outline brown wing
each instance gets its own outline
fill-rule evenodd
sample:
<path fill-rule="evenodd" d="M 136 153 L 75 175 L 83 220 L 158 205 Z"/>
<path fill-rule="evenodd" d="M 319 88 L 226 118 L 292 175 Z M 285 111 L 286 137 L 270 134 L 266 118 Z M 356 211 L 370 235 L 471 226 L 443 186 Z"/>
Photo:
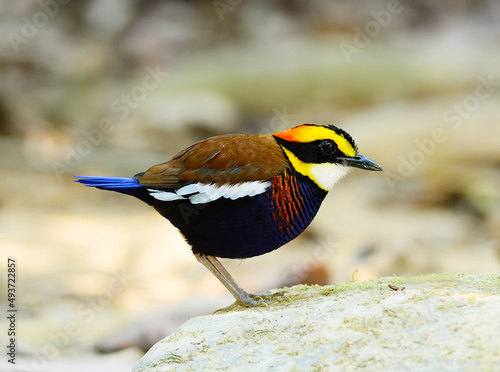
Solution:
<path fill-rule="evenodd" d="M 138 179 L 142 186 L 163 189 L 176 189 L 193 182 L 223 184 L 234 184 L 247 181 L 268 180 L 290 168 L 290 164 L 286 159 L 281 148 L 271 135 L 248 134 L 244 135 L 229 135 L 213 137 L 197 142 L 179 153 L 167 162 L 156 165 L 140 175 Z"/>

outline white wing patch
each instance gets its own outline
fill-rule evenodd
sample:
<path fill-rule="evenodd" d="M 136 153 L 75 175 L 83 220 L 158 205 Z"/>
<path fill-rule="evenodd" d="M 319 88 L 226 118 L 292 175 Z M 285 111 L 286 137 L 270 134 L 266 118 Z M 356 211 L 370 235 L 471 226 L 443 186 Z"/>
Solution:
<path fill-rule="evenodd" d="M 153 189 L 147 189 L 150 195 L 154 198 L 161 201 L 171 201 L 176 200 L 185 199 L 184 197 L 179 195 L 174 192 L 169 192 Z"/>
<path fill-rule="evenodd" d="M 252 197 L 263 193 L 271 186 L 271 182 L 252 181 L 230 185 L 223 185 L 219 187 L 214 184 L 207 184 L 197 183 L 188 185 L 181 188 L 174 192 L 170 192 L 153 189 L 147 189 L 151 196 L 156 199 L 162 201 L 170 201 L 188 199 L 193 204 L 202 204 L 214 201 L 223 198 L 234 200 L 240 198 L 248 196 Z"/>

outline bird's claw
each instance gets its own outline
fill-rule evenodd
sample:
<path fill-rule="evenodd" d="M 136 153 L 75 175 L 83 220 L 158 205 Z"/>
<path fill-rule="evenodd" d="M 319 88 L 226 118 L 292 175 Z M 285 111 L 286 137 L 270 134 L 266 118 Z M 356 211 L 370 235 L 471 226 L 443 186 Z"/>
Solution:
<path fill-rule="evenodd" d="M 281 291 L 270 294 L 265 293 L 259 294 L 254 294 L 248 293 L 249 297 L 257 301 L 263 301 L 267 303 L 271 303 L 276 301 L 280 301 L 284 299 L 286 294 L 289 293 L 286 291 Z"/>
<path fill-rule="evenodd" d="M 236 301 L 231 305 L 215 311 L 214 314 L 222 312 L 230 311 L 239 306 L 248 308 L 253 307 L 266 307 L 270 304 L 277 302 L 283 301 L 285 299 L 285 295 L 289 292 L 281 291 L 270 294 L 263 293 L 259 294 L 246 293 L 246 297 Z"/>

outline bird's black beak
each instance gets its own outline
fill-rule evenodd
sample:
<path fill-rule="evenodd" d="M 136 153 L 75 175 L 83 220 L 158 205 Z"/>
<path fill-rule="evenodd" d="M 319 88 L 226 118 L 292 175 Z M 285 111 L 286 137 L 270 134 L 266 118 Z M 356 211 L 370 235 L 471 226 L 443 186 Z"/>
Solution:
<path fill-rule="evenodd" d="M 358 153 L 353 157 L 349 157 L 341 158 L 341 164 L 362 169 L 374 171 L 381 171 L 383 170 L 381 166 L 379 164 L 372 160 Z"/>

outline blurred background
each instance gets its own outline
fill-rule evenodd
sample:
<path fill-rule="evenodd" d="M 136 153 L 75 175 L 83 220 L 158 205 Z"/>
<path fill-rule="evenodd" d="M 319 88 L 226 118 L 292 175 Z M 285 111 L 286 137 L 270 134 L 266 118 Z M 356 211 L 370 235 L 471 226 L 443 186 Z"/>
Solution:
<path fill-rule="evenodd" d="M 334 1 L 266 1 L 218 0 L 210 1 L 108 0 L 0 1 L 0 244 L 4 269 L 9 255 L 17 260 L 17 357 L 23 371 L 129 370 L 153 342 L 167 335 L 189 317 L 209 313 L 234 301 L 228 292 L 192 255 L 187 245 L 170 223 L 137 199 L 72 183 L 74 175 L 131 176 L 171 157 L 195 141 L 224 133 L 271 133 L 304 123 L 336 124 L 351 133 L 362 153 L 384 166 L 383 174 L 354 170 L 327 197 L 316 219 L 303 235 L 275 252 L 248 260 L 223 262 L 244 288 L 254 292 L 297 283 L 331 284 L 395 275 L 499 272 L 500 264 L 500 3 L 494 0 Z M 0 279 L 2 307 L 6 308 L 6 273 Z M 2 330 L 9 328 L 4 316 L 0 321 Z M 2 360 L 2 371 L 10 366 Z"/>

